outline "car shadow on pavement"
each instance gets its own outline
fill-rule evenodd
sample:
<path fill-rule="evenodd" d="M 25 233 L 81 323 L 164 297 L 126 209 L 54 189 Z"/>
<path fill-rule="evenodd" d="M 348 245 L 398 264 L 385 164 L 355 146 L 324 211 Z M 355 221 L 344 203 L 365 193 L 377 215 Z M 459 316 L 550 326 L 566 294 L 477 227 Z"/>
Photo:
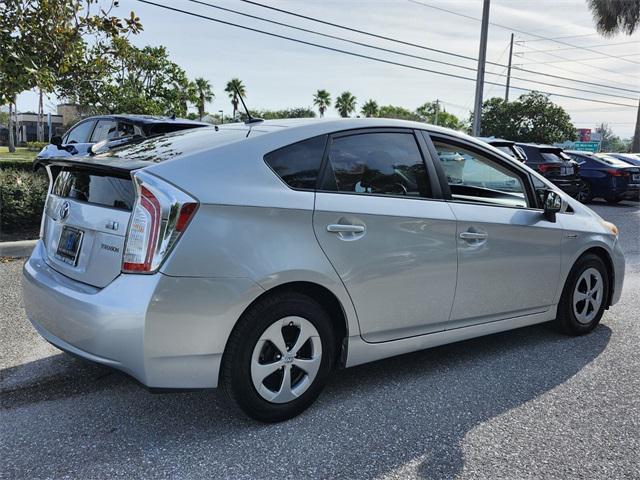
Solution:
<path fill-rule="evenodd" d="M 47 477 L 52 462 L 57 463 L 56 475 L 100 476 L 101 468 L 119 466 L 132 476 L 144 474 L 149 463 L 167 465 L 167 451 L 174 457 L 171 461 L 191 465 L 198 472 L 213 477 L 233 477 L 264 478 L 273 473 L 274 458 L 295 458 L 288 468 L 292 478 L 304 478 L 314 471 L 314 478 L 375 477 L 396 472 L 410 464 L 414 465 L 413 474 L 425 478 L 453 478 L 462 470 L 464 459 L 462 446 L 465 435 L 477 425 L 530 401 L 569 380 L 606 348 L 612 331 L 604 324 L 588 335 L 575 338 L 564 336 L 547 323 L 406 355 L 336 372 L 318 402 L 297 418 L 277 425 L 261 425 L 245 418 L 226 404 L 220 391 L 154 395 L 143 390 L 124 374 L 61 354 L 0 372 L 2 405 L 0 435 L 19 431 L 7 472 L 13 476 Z M 16 378 L 37 378 L 43 368 L 50 369 L 59 363 L 55 374 L 37 383 L 15 383 Z M 82 471 L 73 466 L 89 441 L 92 454 L 81 459 Z M 55 459 L 45 461 L 39 457 L 42 448 L 53 449 Z M 25 417 L 46 419 L 46 425 L 32 425 Z M 118 459 L 129 459 L 124 467 Z M 32 434 L 38 441 L 28 440 Z"/>

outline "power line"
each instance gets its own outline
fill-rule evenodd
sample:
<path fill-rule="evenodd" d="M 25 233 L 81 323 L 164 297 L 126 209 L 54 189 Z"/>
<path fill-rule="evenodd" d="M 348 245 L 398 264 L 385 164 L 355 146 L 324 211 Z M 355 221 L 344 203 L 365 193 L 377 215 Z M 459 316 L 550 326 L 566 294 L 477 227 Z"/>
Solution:
<path fill-rule="evenodd" d="M 560 40 L 529 32 L 502 25 L 497 23 L 491 22 L 491 25 L 501 28 L 517 32 L 526 35 L 550 41 L 564 45 L 574 47 L 576 47 L 576 45 Z M 479 21 L 478 18 L 458 12 L 435 6 L 416 0 L 408 0 L 409 2 L 448 13 L 474 20 Z M 578 47 L 588 51 L 592 51 L 596 53 L 602 53 L 595 50 L 591 50 L 587 47 Z M 631 63 L 640 65 L 640 62 L 631 61 L 627 59 L 621 59 Z M 620 58 L 614 55 L 611 55 L 611 58 Z"/>
<path fill-rule="evenodd" d="M 477 58 L 422 45 L 366 31 L 320 19 L 264 4 L 251 0 L 239 0 L 245 3 L 257 6 L 307 20 L 353 32 L 388 41 L 425 50 L 455 57 L 475 62 L 477 62 Z M 537 75 L 542 75 L 553 78 L 616 90 L 625 91 L 633 93 L 640 93 L 640 90 L 612 86 L 563 76 L 544 73 L 519 67 L 512 67 L 512 69 L 521 71 Z M 487 64 L 500 67 L 506 67 L 506 65 L 493 62 L 487 62 Z M 468 17 L 474 20 L 479 20 L 474 17 Z M 603 80 L 609 82 L 608 78 Z M 457 14 L 455 11 L 450 13 Z M 467 17 L 463 14 L 458 14 L 461 15 Z"/>
<path fill-rule="evenodd" d="M 638 41 L 629 41 L 623 42 L 604 44 L 592 45 L 585 46 L 590 48 L 603 48 L 607 47 L 624 45 L 633 44 L 638 45 Z M 562 51 L 578 49 L 585 49 L 584 46 L 574 46 L 572 47 L 568 47 L 553 49 L 545 50 L 541 50 L 541 52 L 549 52 Z M 623 55 L 620 55 L 616 57 L 623 57 Z M 599 53 L 605 53 L 604 51 Z"/>
<path fill-rule="evenodd" d="M 569 59 L 565 60 L 556 60 L 540 62 L 541 61 L 534 61 L 530 62 L 520 63 L 520 65 L 528 65 L 532 64 L 539 65 L 547 65 L 551 64 L 562 63 L 575 62 L 575 59 Z M 610 57 L 602 56 L 598 57 L 582 58 L 579 60 L 583 61 L 591 61 L 604 59 L 608 59 Z M 621 55 L 623 57 L 629 57 L 640 56 L 640 53 L 633 54 Z M 517 57 L 523 58 L 525 57 L 521 54 Z M 530 48 L 529 46 L 525 48 Z"/>
<path fill-rule="evenodd" d="M 474 78 L 464 76 L 455 74 L 442 72 L 412 65 L 384 59 L 324 45 L 304 40 L 294 38 L 223 20 L 161 4 L 146 0 L 137 0 L 138 2 L 154 6 L 168 10 L 226 25 L 298 43 L 344 54 L 360 58 L 367 59 L 383 63 L 435 74 L 443 76 L 475 82 Z M 635 108 L 635 106 L 613 102 L 550 92 L 538 91 L 541 93 L 564 98 L 574 99 L 610 105 L 623 106 L 621 107 Z M 516 86 L 512 86 L 514 89 L 531 92 L 536 90 Z M 493 82 L 484 82 L 491 85 L 505 86 L 506 85 Z"/>
<path fill-rule="evenodd" d="M 476 68 L 439 60 L 373 45 L 330 34 L 325 33 L 281 22 L 240 11 L 212 4 L 199 0 L 187 0 L 193 3 L 254 19 L 303 32 L 308 33 L 368 48 L 434 63 L 462 69 L 473 72 L 477 72 Z M 606 97 L 636 100 L 636 98 L 617 94 L 588 90 L 580 88 L 561 85 L 543 81 L 519 77 L 511 75 L 513 79 L 542 85 L 604 96 Z M 504 73 L 487 72 L 487 74 L 493 75 L 499 77 L 505 77 Z"/>

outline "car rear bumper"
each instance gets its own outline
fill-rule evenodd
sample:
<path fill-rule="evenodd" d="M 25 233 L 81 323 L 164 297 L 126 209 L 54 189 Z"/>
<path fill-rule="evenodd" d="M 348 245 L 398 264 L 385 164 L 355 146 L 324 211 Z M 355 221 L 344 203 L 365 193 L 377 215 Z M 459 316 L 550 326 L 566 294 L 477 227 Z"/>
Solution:
<path fill-rule="evenodd" d="M 580 188 L 581 183 L 581 179 L 573 179 L 567 180 L 557 177 L 547 178 L 562 190 L 572 196 L 576 196 Z"/>
<path fill-rule="evenodd" d="M 154 275 L 121 275 L 105 288 L 100 289 L 69 279 L 49 267 L 45 261 L 43 244 L 39 241 L 23 269 L 23 295 L 26 313 L 36 329 L 46 340 L 62 349 L 92 361 L 116 368 L 129 374 L 150 388 L 209 388 L 217 386 L 219 369 L 227 338 L 241 313 L 262 290 L 252 280 L 241 278 L 194 278 L 172 277 L 158 273 Z"/>

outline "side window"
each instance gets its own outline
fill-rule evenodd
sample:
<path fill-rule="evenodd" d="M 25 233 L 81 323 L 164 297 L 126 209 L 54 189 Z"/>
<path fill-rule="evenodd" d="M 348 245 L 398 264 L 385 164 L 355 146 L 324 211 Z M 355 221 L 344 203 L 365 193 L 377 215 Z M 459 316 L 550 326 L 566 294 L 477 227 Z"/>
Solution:
<path fill-rule="evenodd" d="M 110 120 L 105 119 L 103 120 L 99 120 L 91 136 L 91 142 L 99 142 L 103 140 L 110 140 L 116 138 L 117 130 L 116 121 Z"/>
<path fill-rule="evenodd" d="M 489 157 L 460 147 L 435 141 L 434 143 L 454 200 L 477 202 L 486 204 L 525 208 L 528 206 L 525 185 L 522 177 L 499 162 L 494 160 Z"/>
<path fill-rule="evenodd" d="M 333 139 L 329 152 L 329 161 L 335 180 L 334 188 L 338 191 L 365 194 L 430 197 L 430 191 L 426 169 L 414 135 L 410 133 L 366 133 L 344 136 Z"/>
<path fill-rule="evenodd" d="M 315 189 L 317 179 L 324 151 L 327 136 L 324 135 L 315 137 L 284 147 L 265 155 L 264 160 L 284 182 L 288 184 L 291 188 L 302 189 Z"/>
<path fill-rule="evenodd" d="M 86 121 L 80 123 L 72 128 L 66 135 L 64 143 L 68 144 L 79 143 L 87 143 L 89 135 L 95 123 L 94 121 Z"/>
<path fill-rule="evenodd" d="M 142 130 L 139 126 L 128 123 L 118 122 L 117 128 L 117 132 L 115 133 L 113 138 L 119 138 L 132 136 L 137 135 L 144 136 L 144 132 Z"/>

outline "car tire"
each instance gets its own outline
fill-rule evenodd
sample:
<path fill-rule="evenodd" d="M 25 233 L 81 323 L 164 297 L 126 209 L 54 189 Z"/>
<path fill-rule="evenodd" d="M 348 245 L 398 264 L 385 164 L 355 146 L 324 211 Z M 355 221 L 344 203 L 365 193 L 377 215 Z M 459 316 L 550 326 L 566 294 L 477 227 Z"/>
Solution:
<path fill-rule="evenodd" d="M 582 335 L 590 332 L 597 326 L 601 319 L 608 302 L 609 286 L 610 281 L 605 263 L 600 257 L 594 254 L 586 254 L 578 259 L 568 275 L 558 307 L 556 321 L 562 331 L 573 336 Z"/>
<path fill-rule="evenodd" d="M 575 198 L 582 203 L 586 203 L 590 202 L 593 198 L 592 190 L 590 184 L 583 180 L 580 184 L 578 191 Z"/>
<path fill-rule="evenodd" d="M 295 292 L 283 292 L 265 298 L 250 307 L 242 316 L 230 336 L 224 355 L 221 374 L 222 386 L 227 395 L 245 414 L 256 420 L 269 423 L 284 421 L 298 415 L 313 403 L 322 391 L 334 364 L 336 342 L 330 318 L 320 304 L 309 296 Z"/>

